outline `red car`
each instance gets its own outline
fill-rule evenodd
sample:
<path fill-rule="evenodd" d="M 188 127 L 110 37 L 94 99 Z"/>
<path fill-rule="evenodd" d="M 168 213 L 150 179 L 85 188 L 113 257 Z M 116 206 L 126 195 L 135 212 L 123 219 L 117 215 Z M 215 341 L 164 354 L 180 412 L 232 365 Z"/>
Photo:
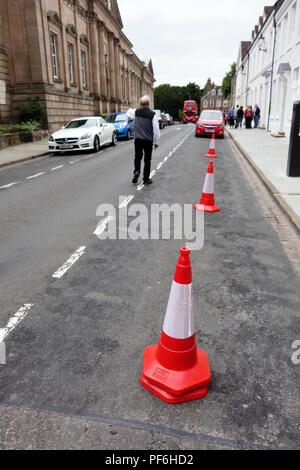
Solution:
<path fill-rule="evenodd" d="M 210 135 L 214 133 L 216 137 L 218 136 L 224 139 L 224 121 L 223 112 L 216 110 L 205 110 L 202 111 L 199 119 L 196 125 L 196 129 L 195 134 L 196 137 L 206 135 Z"/>

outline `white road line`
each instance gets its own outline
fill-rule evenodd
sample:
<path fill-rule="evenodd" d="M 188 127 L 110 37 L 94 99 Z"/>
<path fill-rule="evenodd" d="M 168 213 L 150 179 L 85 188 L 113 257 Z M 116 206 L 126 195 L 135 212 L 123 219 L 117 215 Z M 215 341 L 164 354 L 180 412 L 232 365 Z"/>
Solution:
<path fill-rule="evenodd" d="M 24 304 L 24 306 L 19 309 L 9 320 L 5 328 L 0 329 L 0 342 L 4 341 L 5 339 L 21 321 L 26 317 L 30 310 L 34 305 L 35 304 Z"/>
<path fill-rule="evenodd" d="M 50 171 L 55 171 L 61 168 L 63 168 L 64 165 L 62 165 L 58 166 L 53 168 L 52 167 Z"/>
<path fill-rule="evenodd" d="M 28 180 L 36 178 L 45 174 L 45 172 L 41 172 L 39 173 L 28 177 L 25 179 L 29 179 Z"/>
<path fill-rule="evenodd" d="M 83 246 L 78 248 L 64 264 L 54 273 L 52 277 L 58 279 L 60 279 L 78 260 L 84 253 L 86 248 L 87 247 Z"/>
<path fill-rule="evenodd" d="M 132 195 L 128 196 L 119 206 L 119 209 L 125 208 L 131 201 L 134 197 L 134 195 Z"/>
<path fill-rule="evenodd" d="M 78 159 L 74 161 L 70 161 L 69 164 L 74 164 L 80 161 L 80 159 Z"/>
<path fill-rule="evenodd" d="M 137 187 L 137 189 L 136 187 L 137 191 L 141 191 L 143 189 L 144 185 L 144 183 L 140 183 Z"/>
<path fill-rule="evenodd" d="M 96 230 L 94 231 L 94 235 L 98 236 L 102 233 L 103 233 L 107 226 L 109 222 L 113 220 L 113 218 L 112 216 L 108 216 L 100 222 L 97 226 Z"/>
<path fill-rule="evenodd" d="M 0 189 L 6 189 L 11 187 L 20 183 L 20 181 L 16 182 L 14 182 L 4 186 L 0 187 Z"/>

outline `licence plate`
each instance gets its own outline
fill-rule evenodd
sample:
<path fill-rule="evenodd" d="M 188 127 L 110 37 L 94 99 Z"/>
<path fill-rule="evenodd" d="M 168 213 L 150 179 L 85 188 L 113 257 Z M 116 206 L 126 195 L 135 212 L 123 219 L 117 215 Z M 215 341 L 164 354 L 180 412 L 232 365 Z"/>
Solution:
<path fill-rule="evenodd" d="M 71 144 L 62 144 L 64 145 L 60 145 L 60 149 L 73 149 L 73 145 Z"/>
<path fill-rule="evenodd" d="M 213 133 L 216 131 L 211 129 L 212 130 L 210 130 L 206 129 L 205 132 L 208 133 Z"/>

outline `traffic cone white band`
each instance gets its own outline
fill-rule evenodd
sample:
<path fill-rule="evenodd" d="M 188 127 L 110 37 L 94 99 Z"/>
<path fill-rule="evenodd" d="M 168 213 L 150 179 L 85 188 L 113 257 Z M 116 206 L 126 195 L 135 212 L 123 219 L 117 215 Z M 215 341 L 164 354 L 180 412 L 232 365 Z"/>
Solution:
<path fill-rule="evenodd" d="M 164 333 L 170 337 L 177 339 L 186 339 L 195 334 L 194 323 L 193 301 L 192 292 L 192 284 L 180 284 L 174 281 L 173 280 L 163 327 Z"/>
<path fill-rule="evenodd" d="M 214 174 L 212 173 L 207 173 L 206 176 L 205 182 L 203 190 L 203 193 L 208 194 L 213 194 L 214 192 Z"/>
<path fill-rule="evenodd" d="M 210 145 L 210 149 L 215 149 L 215 139 L 212 139 Z"/>

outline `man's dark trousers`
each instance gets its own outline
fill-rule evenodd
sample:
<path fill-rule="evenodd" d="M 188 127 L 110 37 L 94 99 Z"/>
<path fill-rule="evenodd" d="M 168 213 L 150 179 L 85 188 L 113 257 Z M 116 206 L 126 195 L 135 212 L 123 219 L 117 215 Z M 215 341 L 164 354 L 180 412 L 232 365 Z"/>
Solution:
<path fill-rule="evenodd" d="M 134 169 L 134 173 L 138 173 L 140 176 L 141 168 L 141 162 L 144 155 L 144 169 L 143 180 L 148 181 L 150 177 L 151 163 L 152 154 L 153 148 L 153 142 L 149 140 L 135 139 L 135 152 Z"/>

